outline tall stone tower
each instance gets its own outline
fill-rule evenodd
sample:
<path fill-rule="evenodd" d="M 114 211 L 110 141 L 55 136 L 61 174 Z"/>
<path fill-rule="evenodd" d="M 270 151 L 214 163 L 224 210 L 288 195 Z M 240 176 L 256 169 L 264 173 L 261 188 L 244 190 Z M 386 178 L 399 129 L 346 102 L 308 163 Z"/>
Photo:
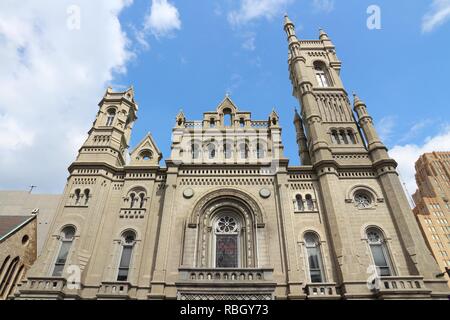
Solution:
<path fill-rule="evenodd" d="M 73 165 L 80 165 L 84 163 L 97 162 L 102 162 L 105 164 L 113 166 L 121 166 L 125 165 L 125 149 L 127 151 L 133 125 L 137 118 L 136 114 L 138 107 L 134 100 L 134 90 L 131 88 L 124 92 L 114 92 L 109 87 L 99 104 L 100 107 L 95 120 L 91 129 L 88 133 L 88 138 L 79 150 L 79 154 Z"/>
<path fill-rule="evenodd" d="M 386 148 L 378 136 L 366 106 L 355 94 L 354 99 L 354 109 L 356 116 L 352 111 L 349 99 L 340 77 L 341 63 L 337 57 L 335 47 L 326 33 L 320 29 L 319 40 L 298 40 L 294 25 L 286 14 L 284 24 L 289 47 L 288 56 L 289 71 L 293 89 L 293 95 L 299 100 L 301 107 L 301 115 L 296 114 L 295 120 L 299 147 L 308 149 L 299 152 L 302 156 L 302 161 L 310 161 L 318 176 L 318 180 L 323 199 L 327 229 L 331 239 L 338 278 L 346 295 L 351 296 L 358 291 L 354 284 L 365 271 L 359 260 L 363 254 L 350 236 L 352 224 L 344 203 L 361 200 L 358 196 L 349 196 L 344 201 L 337 189 L 347 190 L 347 177 L 358 177 L 363 181 L 365 177 L 373 177 L 382 191 L 384 200 L 389 210 L 389 216 L 399 234 L 406 261 L 406 265 L 409 275 L 423 275 L 432 288 L 435 284 L 435 275 L 439 270 L 426 245 L 411 210 L 396 171 L 397 163 L 389 157 Z M 303 123 L 306 132 L 301 132 L 303 128 Z"/>

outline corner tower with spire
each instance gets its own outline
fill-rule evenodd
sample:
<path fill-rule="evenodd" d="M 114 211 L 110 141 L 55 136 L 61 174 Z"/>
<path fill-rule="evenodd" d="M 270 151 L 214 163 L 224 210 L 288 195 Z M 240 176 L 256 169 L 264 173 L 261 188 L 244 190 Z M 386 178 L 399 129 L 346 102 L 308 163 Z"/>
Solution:
<path fill-rule="evenodd" d="M 325 30 L 319 29 L 319 40 L 298 40 L 293 22 L 285 14 L 284 29 L 287 35 L 289 72 L 294 95 L 299 101 L 301 108 L 301 114 L 295 113 L 294 121 L 301 160 L 302 164 L 311 164 L 317 176 L 324 216 L 324 223 L 328 231 L 332 248 L 331 252 L 336 266 L 336 281 L 347 298 L 357 297 L 359 292 L 364 292 L 363 284 L 367 277 L 365 267 L 361 260 L 366 254 L 360 243 L 362 230 L 353 228 L 352 223 L 364 223 L 368 225 L 392 224 L 401 244 L 404 259 L 396 269 L 397 275 L 407 276 L 420 275 L 430 289 L 436 285 L 434 277 L 438 270 L 418 228 L 396 170 L 397 163 L 389 157 L 387 149 L 380 139 L 365 104 L 355 94 L 353 110 L 340 76 L 341 63 L 336 54 L 335 47 Z M 363 189 L 372 190 L 367 193 L 374 203 L 370 207 L 378 212 L 367 211 L 356 216 L 350 215 L 358 200 L 358 195 L 364 193 Z M 383 206 L 388 214 L 383 218 L 379 212 Z M 374 196 L 379 188 L 379 196 Z"/>

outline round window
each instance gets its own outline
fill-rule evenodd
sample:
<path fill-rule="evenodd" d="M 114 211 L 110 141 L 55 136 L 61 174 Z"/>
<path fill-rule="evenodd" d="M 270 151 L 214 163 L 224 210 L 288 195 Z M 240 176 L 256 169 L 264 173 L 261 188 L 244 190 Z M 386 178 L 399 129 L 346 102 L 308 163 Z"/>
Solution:
<path fill-rule="evenodd" d="M 28 235 L 24 235 L 22 238 L 22 243 L 23 245 L 27 245 L 29 242 L 29 237 Z"/>
<path fill-rule="evenodd" d="M 356 206 L 360 209 L 362 209 L 370 207 L 372 203 L 372 199 L 370 195 L 366 192 L 359 191 L 355 193 L 354 200 L 356 204 Z"/>
<path fill-rule="evenodd" d="M 219 233 L 232 233 L 237 231 L 238 226 L 237 222 L 233 217 L 225 216 L 219 219 L 216 226 L 216 231 Z"/>

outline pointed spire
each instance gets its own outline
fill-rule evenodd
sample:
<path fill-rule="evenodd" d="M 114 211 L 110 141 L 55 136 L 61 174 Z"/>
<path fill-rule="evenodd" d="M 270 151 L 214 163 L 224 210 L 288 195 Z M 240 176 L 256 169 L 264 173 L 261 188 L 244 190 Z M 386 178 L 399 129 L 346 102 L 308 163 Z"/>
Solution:
<path fill-rule="evenodd" d="M 322 40 L 329 40 L 328 34 L 321 28 L 319 30 L 319 39 Z"/>
<path fill-rule="evenodd" d="M 301 118 L 298 112 L 297 108 L 294 108 L 294 114 L 295 112 L 294 118 L 294 122 L 297 121 L 301 121 Z"/>
<path fill-rule="evenodd" d="M 293 22 L 290 19 L 287 14 L 288 13 L 285 13 L 284 18 L 284 23 L 285 29 L 287 25 L 291 25 L 294 26 Z"/>
<path fill-rule="evenodd" d="M 361 106 L 361 105 L 365 105 L 365 103 L 361 100 L 360 99 L 355 92 L 353 92 L 354 102 L 354 107 Z"/>
<path fill-rule="evenodd" d="M 298 39 L 295 32 L 295 26 L 291 20 L 289 18 L 287 14 L 285 14 L 284 19 L 284 29 L 287 35 L 289 44 L 290 43 L 294 43 L 298 41 Z"/>
<path fill-rule="evenodd" d="M 270 115 L 271 118 L 275 118 L 278 119 L 279 117 L 278 113 L 276 111 L 274 106 Z"/>

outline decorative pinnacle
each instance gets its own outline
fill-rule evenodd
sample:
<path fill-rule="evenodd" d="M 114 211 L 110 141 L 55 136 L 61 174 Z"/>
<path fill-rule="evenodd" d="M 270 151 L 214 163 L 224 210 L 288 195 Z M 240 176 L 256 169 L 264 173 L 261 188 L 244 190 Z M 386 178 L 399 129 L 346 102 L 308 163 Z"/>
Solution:
<path fill-rule="evenodd" d="M 294 107 L 294 113 L 295 113 L 294 117 L 294 121 L 301 120 L 301 118 L 296 107 Z"/>
<path fill-rule="evenodd" d="M 319 39 L 329 39 L 328 34 L 322 29 L 324 28 L 319 28 Z"/>
<path fill-rule="evenodd" d="M 284 24 L 285 26 L 289 25 L 293 25 L 293 23 L 289 18 L 287 14 L 288 13 L 285 13 L 284 18 Z"/>
<path fill-rule="evenodd" d="M 354 91 L 353 93 L 354 101 L 354 105 L 355 107 L 360 105 L 364 105 L 366 104 L 362 101 L 360 99 L 356 93 Z"/>

